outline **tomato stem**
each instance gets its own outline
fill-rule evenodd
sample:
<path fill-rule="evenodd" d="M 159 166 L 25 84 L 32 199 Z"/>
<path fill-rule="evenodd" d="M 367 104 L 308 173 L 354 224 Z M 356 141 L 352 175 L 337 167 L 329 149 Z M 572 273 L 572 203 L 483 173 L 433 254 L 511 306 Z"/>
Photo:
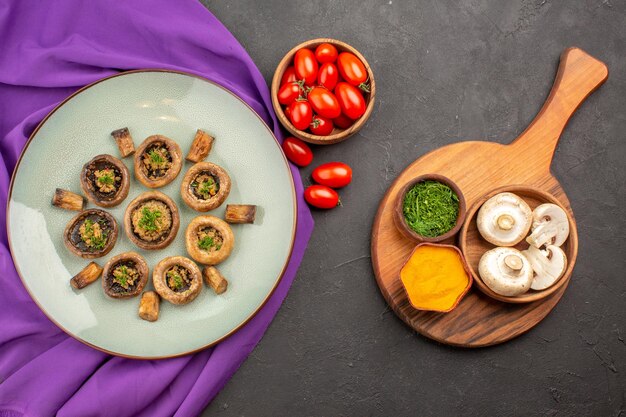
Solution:
<path fill-rule="evenodd" d="M 363 91 L 367 93 L 370 93 L 370 85 L 366 83 L 360 83 L 358 87 Z"/>

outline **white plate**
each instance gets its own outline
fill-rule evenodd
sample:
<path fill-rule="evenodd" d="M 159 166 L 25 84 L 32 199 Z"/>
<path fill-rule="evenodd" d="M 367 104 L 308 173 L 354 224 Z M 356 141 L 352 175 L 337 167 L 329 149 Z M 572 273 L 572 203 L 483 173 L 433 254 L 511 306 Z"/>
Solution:
<path fill-rule="evenodd" d="M 260 309 L 282 277 L 292 249 L 296 222 L 296 205 L 293 181 L 286 159 L 272 133 L 256 113 L 232 93 L 207 80 L 187 74 L 159 70 L 129 72 L 102 80 L 84 88 L 56 108 L 42 123 L 31 137 L 15 170 L 9 197 L 7 226 L 13 259 L 26 288 L 45 314 L 71 336 L 108 353 L 136 358 L 161 358 L 186 354 L 214 344 L 237 330 Z M 151 323 L 138 318 L 139 297 L 123 300 L 111 299 L 104 294 L 99 281 L 81 290 L 73 290 L 68 281 L 90 262 L 72 254 L 64 245 L 62 236 L 65 225 L 76 213 L 53 207 L 50 199 L 57 187 L 80 193 L 79 175 L 83 164 L 97 154 L 106 153 L 119 157 L 119 152 L 110 132 L 128 126 L 137 147 L 149 134 L 163 134 L 177 141 L 186 155 L 197 128 L 203 129 L 217 138 L 207 160 L 224 167 L 232 179 L 231 192 L 225 204 L 209 213 L 222 218 L 227 203 L 254 204 L 258 206 L 256 223 L 249 225 L 234 225 L 235 247 L 230 257 L 218 267 L 229 282 L 228 291 L 218 296 L 205 286 L 199 297 L 188 305 L 176 306 L 162 300 L 159 321 Z M 113 256 L 125 251 L 135 250 L 145 257 L 151 270 L 158 261 L 168 256 L 187 255 L 184 243 L 184 230 L 191 219 L 200 214 L 187 207 L 180 197 L 179 188 L 184 174 L 191 164 L 187 161 L 177 179 L 159 190 L 173 198 L 180 210 L 181 224 L 176 241 L 161 251 L 143 251 L 129 241 L 123 230 L 123 212 L 132 199 L 148 189 L 134 179 L 132 156 L 123 159 L 132 176 L 129 195 L 123 203 L 110 210 L 120 227 L 117 244 L 109 254 L 95 261 L 102 266 Z M 150 281 L 145 290 L 153 288 Z"/>

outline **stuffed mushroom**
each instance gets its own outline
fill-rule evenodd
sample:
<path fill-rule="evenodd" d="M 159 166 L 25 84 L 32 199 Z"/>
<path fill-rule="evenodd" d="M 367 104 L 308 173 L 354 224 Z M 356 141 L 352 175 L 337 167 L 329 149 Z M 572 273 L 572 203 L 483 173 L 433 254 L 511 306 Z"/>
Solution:
<path fill-rule="evenodd" d="M 134 297 L 140 294 L 147 283 L 149 274 L 148 266 L 144 258 L 136 252 L 125 252 L 111 258 L 104 267 L 102 275 L 102 284 L 105 294 L 113 298 L 121 298 L 119 299 Z"/>
<path fill-rule="evenodd" d="M 183 200 L 189 207 L 198 211 L 204 212 L 215 209 L 221 205 L 229 195 L 231 186 L 231 181 L 229 176 L 223 168 L 215 164 L 208 162 L 199 162 L 191 167 L 185 175 L 181 185 L 181 195 Z"/>
<path fill-rule="evenodd" d="M 185 236 L 187 251 L 192 258 L 200 263 L 208 265 L 216 265 L 228 258 L 234 246 L 234 235 L 229 225 L 224 221 L 216 217 L 208 215 L 195 217 L 187 227 Z"/>
<path fill-rule="evenodd" d="M 64 243 L 69 250 L 80 257 L 87 259 L 99 258 L 109 253 L 116 243 L 118 232 L 118 228 L 117 223 L 112 215 L 103 210 L 97 209 L 89 209 L 81 212 L 74 217 L 67 225 L 64 232 Z"/>
<path fill-rule="evenodd" d="M 168 184 L 176 178 L 182 167 L 182 153 L 178 144 L 170 138 L 160 135 L 154 135 L 146 138 L 136 151 L 134 157 L 134 163 L 135 175 L 138 181 L 150 188 L 157 188 Z"/>
<path fill-rule="evenodd" d="M 130 182 L 128 169 L 122 161 L 108 154 L 103 154 L 95 157 L 85 164 L 82 169 L 80 180 L 82 189 L 87 198 L 95 204 L 102 207 L 113 207 L 119 205 L 128 195 Z"/>
<path fill-rule="evenodd" d="M 142 249 L 151 250 L 161 249 L 166 247 L 173 241 L 177 234 L 179 228 L 180 220 L 178 209 L 173 200 L 164 194 L 158 191 L 151 191 L 142 193 L 130 203 L 125 212 L 124 219 L 124 226 L 126 234 L 130 240 Z"/>
<path fill-rule="evenodd" d="M 193 301 L 198 295 L 202 288 L 202 273 L 196 264 L 191 260 L 182 256 L 172 256 L 164 259 L 157 264 L 153 272 L 153 284 L 156 291 L 162 298 L 174 304 L 182 305 Z"/>

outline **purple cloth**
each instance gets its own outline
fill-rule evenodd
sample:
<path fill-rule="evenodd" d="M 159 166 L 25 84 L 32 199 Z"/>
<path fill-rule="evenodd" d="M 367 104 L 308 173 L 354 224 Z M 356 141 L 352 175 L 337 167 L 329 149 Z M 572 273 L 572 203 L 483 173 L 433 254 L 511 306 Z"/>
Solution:
<path fill-rule="evenodd" d="M 0 194 L 0 207 L 3 226 L 10 175 L 22 148 L 33 129 L 56 104 L 83 85 L 127 69 L 148 68 L 167 68 L 195 73 L 221 84 L 245 100 L 268 123 L 278 138 L 282 137 L 276 117 L 272 110 L 268 88 L 262 76 L 244 49 L 220 22 L 195 0 L 170 0 L 148 1 L 67 0 L 63 2 L 28 0 L 0 0 Z M 220 390 L 259 341 L 281 304 L 293 280 L 313 228 L 312 216 L 302 198 L 302 185 L 298 170 L 292 166 L 298 198 L 298 225 L 294 251 L 285 276 L 268 303 L 244 328 L 214 348 L 180 358 L 155 361 L 130 360 L 107 355 L 84 345 L 65 334 L 45 317 L 28 295 L 15 271 L 9 252 L 5 226 L 0 228 L 0 416 L 51 416 L 188 416 L 198 414 Z"/>

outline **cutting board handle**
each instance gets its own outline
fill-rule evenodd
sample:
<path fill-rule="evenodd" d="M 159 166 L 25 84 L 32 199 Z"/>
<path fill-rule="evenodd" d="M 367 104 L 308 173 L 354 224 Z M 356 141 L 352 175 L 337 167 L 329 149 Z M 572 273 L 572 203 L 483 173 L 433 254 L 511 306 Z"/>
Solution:
<path fill-rule="evenodd" d="M 579 48 L 572 47 L 565 50 L 561 55 L 557 74 L 551 91 L 542 108 L 530 125 L 512 144 L 521 153 L 533 155 L 533 163 L 537 164 L 537 169 L 542 169 L 549 172 L 552 159 L 561 134 L 569 119 L 584 100 L 608 78 L 608 69 L 606 65 Z"/>

